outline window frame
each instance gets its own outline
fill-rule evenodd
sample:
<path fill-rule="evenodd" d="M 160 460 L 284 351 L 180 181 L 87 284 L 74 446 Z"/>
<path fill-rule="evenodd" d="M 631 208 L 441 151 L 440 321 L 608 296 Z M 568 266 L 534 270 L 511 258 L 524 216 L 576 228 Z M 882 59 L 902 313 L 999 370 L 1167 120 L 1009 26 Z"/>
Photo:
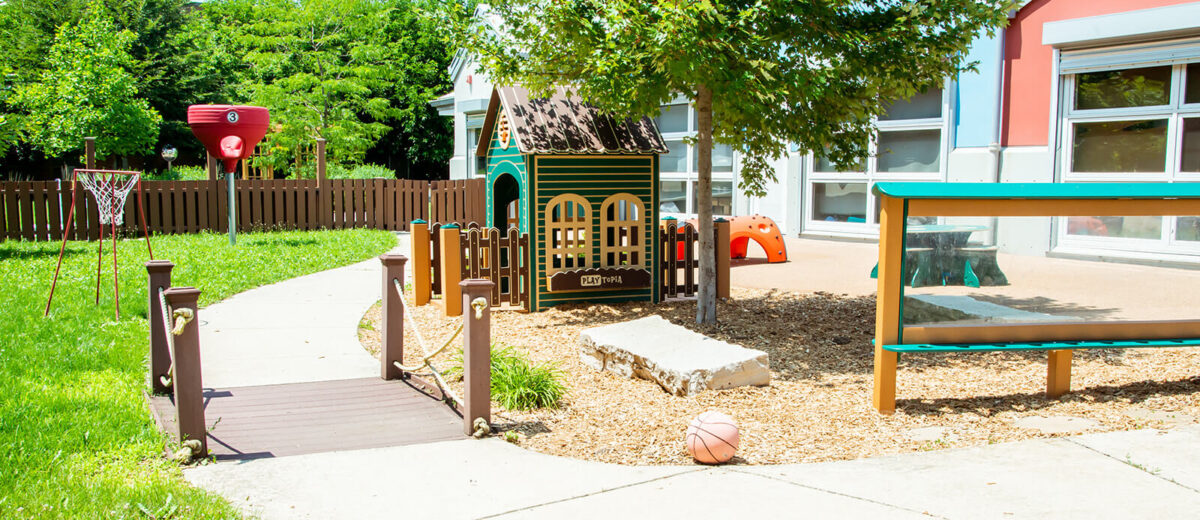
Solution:
<path fill-rule="evenodd" d="M 662 216 L 677 216 L 683 219 L 696 218 L 698 211 L 693 202 L 696 197 L 695 188 L 699 176 L 695 159 L 695 145 L 681 142 L 685 159 L 685 172 L 665 172 L 660 169 L 658 182 L 669 181 L 683 181 L 685 188 L 684 209 L 683 213 L 659 211 Z M 678 97 L 660 106 L 660 111 L 667 106 L 679 106 L 686 109 L 687 131 L 661 132 L 664 142 L 696 138 L 698 131 L 696 124 L 696 110 L 686 98 Z M 712 182 L 731 182 L 733 187 L 730 205 L 731 215 L 714 214 L 713 217 L 728 217 L 735 213 L 738 200 L 737 179 L 740 172 L 741 155 L 733 149 L 731 172 L 712 172 Z M 658 120 L 656 116 L 654 125 L 658 126 Z M 661 192 L 661 184 L 655 188 Z"/>
<path fill-rule="evenodd" d="M 544 230 L 546 240 L 545 255 L 545 275 L 548 277 L 556 273 L 592 268 L 593 238 L 591 237 L 592 211 L 590 203 L 581 195 L 574 193 L 564 193 L 554 197 L 546 204 L 543 216 Z M 575 204 L 582 208 L 583 214 L 573 220 L 556 221 L 552 218 L 554 210 L 566 203 Z M 562 231 L 561 246 L 555 247 L 555 231 Z M 554 260 L 557 255 L 563 255 L 560 267 L 554 267 Z M 575 265 L 567 267 L 567 257 L 575 257 Z M 570 231 L 575 231 L 575 237 L 569 239 Z"/>
<path fill-rule="evenodd" d="M 1053 160 L 1057 182 L 1200 182 L 1200 172 L 1182 172 L 1182 158 L 1185 119 L 1200 119 L 1200 102 L 1185 103 L 1187 66 L 1191 63 L 1200 66 L 1199 61 L 1164 64 L 1160 62 L 1127 63 L 1117 66 L 1057 74 L 1057 86 L 1059 93 L 1058 114 L 1055 120 L 1055 137 L 1059 143 Z M 1072 172 L 1076 123 L 1167 120 L 1166 146 L 1163 172 Z M 1078 75 L 1109 70 L 1130 70 L 1165 66 L 1171 67 L 1168 103 L 1161 105 L 1097 109 L 1076 109 Z M 1162 216 L 1159 238 L 1134 238 L 1071 234 L 1067 216 L 1054 218 L 1055 249 L 1083 251 L 1121 251 L 1133 253 L 1166 254 L 1200 254 L 1200 241 L 1179 240 L 1177 236 L 1178 216 Z"/>
<path fill-rule="evenodd" d="M 879 224 L 876 216 L 879 202 L 872 190 L 875 182 L 898 181 L 913 181 L 944 182 L 947 178 L 949 155 L 952 146 L 954 113 L 952 99 L 954 88 L 954 81 L 946 80 L 941 88 L 941 117 L 874 121 L 877 130 L 867 144 L 868 153 L 862 170 L 843 172 L 824 172 L 816 170 L 816 155 L 810 152 L 803 156 L 804 177 L 802 191 L 803 232 L 822 235 L 860 237 L 878 237 Z M 879 134 L 883 132 L 897 132 L 931 130 L 940 131 L 937 172 L 879 172 L 877 158 Z M 865 183 L 867 192 L 865 204 L 865 222 L 832 222 L 815 219 L 813 213 L 815 209 L 816 184 L 832 183 Z"/>
<path fill-rule="evenodd" d="M 621 192 L 610 196 L 601 203 L 600 216 L 600 233 L 598 237 L 600 254 L 599 267 L 617 268 L 621 267 L 636 268 L 645 268 L 647 264 L 644 230 L 646 223 L 645 205 L 641 198 L 626 192 Z M 608 219 L 609 208 L 624 201 L 627 206 L 627 213 L 635 213 L 635 217 L 622 219 L 618 208 L 614 219 Z M 609 244 L 609 229 L 613 230 L 618 243 L 614 245 Z M 629 239 L 627 244 L 619 243 L 623 229 Z M 615 263 L 610 263 L 607 258 L 611 254 L 615 255 Z M 630 261 L 626 264 L 621 263 L 622 253 Z"/>

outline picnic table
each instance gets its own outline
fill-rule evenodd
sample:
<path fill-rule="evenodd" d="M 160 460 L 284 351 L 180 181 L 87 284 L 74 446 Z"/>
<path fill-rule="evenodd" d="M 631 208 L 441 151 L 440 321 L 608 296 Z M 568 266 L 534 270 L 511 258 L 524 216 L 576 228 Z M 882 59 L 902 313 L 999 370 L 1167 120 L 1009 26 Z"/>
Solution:
<path fill-rule="evenodd" d="M 975 287 L 1007 284 L 1006 276 L 999 268 L 996 258 L 997 247 L 969 244 L 970 235 L 976 232 L 989 230 L 989 226 L 956 224 L 922 224 L 906 226 L 903 281 L 911 287 L 935 285 L 961 285 Z M 878 264 L 871 272 L 872 279 L 877 277 Z"/>

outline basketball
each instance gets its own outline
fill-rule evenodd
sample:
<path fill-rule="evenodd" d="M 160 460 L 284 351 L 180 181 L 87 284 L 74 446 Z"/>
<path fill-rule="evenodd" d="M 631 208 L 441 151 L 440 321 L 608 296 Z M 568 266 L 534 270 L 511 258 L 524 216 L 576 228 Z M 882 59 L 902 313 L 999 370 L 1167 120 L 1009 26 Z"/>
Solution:
<path fill-rule="evenodd" d="M 687 429 L 685 441 L 688 451 L 697 462 L 708 464 L 719 464 L 730 460 L 734 455 L 738 447 L 739 439 L 739 430 L 733 419 L 727 415 L 714 411 L 707 411 L 693 419 Z"/>

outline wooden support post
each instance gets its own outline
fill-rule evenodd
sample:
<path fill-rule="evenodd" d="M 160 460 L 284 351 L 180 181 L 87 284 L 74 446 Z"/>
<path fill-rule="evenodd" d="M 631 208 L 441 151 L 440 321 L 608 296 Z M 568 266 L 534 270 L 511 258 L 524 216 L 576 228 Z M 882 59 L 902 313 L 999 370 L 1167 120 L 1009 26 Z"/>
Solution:
<path fill-rule="evenodd" d="M 461 293 L 464 344 L 463 351 L 464 400 L 463 407 L 464 431 L 468 436 L 474 434 L 474 423 L 477 418 L 483 418 L 490 426 L 490 383 L 491 379 L 490 362 L 490 316 L 491 310 L 490 297 L 495 283 L 482 279 L 470 279 L 454 285 Z"/>
<path fill-rule="evenodd" d="M 327 229 L 332 229 L 333 225 L 333 218 L 332 195 L 326 175 L 326 140 L 319 137 L 316 141 L 316 162 L 317 194 L 319 201 L 320 214 L 319 221 L 320 226 Z"/>
<path fill-rule="evenodd" d="M 216 157 L 206 151 L 206 171 L 208 180 L 213 181 L 219 180 L 220 174 L 218 167 L 219 164 Z"/>
<path fill-rule="evenodd" d="M 163 311 L 159 294 L 160 289 L 165 291 L 171 287 L 171 273 L 174 263 L 164 260 L 152 260 L 145 263 L 148 274 L 148 308 L 150 357 L 148 378 L 151 391 L 155 394 L 169 394 L 169 388 L 162 384 L 160 377 L 167 374 L 171 366 L 171 360 L 168 343 L 165 335 L 171 325 L 163 322 Z"/>
<path fill-rule="evenodd" d="M 382 330 L 380 359 L 381 363 L 381 378 L 385 380 L 399 379 L 403 375 L 401 370 L 393 362 L 403 363 L 403 343 L 404 320 L 402 296 L 396 287 L 396 280 L 402 287 L 404 282 L 404 269 L 407 257 L 396 254 L 384 254 L 379 257 L 383 267 L 382 292 Z"/>
<path fill-rule="evenodd" d="M 85 137 L 85 165 L 87 169 L 96 169 L 96 137 Z"/>
<path fill-rule="evenodd" d="M 1058 398 L 1070 391 L 1071 367 L 1073 354 L 1073 350 L 1053 350 L 1048 352 L 1048 366 L 1047 389 L 1046 393 L 1048 398 Z"/>
<path fill-rule="evenodd" d="M 715 237 L 717 294 L 718 298 L 730 298 L 730 222 L 723 218 L 717 218 L 714 222 Z"/>
<path fill-rule="evenodd" d="M 429 225 L 425 220 L 413 220 L 410 227 L 413 267 L 414 274 L 413 279 L 413 293 L 414 305 L 426 305 L 431 299 L 431 258 Z"/>
<path fill-rule="evenodd" d="M 893 414 L 895 409 L 897 354 L 883 349 L 884 345 L 897 344 L 900 340 L 902 293 L 902 268 L 904 216 L 904 200 L 883 196 L 881 201 L 878 281 L 875 335 L 873 407 L 881 414 Z"/>
<path fill-rule="evenodd" d="M 193 452 L 193 457 L 203 457 L 207 455 L 206 430 L 198 328 L 199 320 L 197 304 L 200 291 L 191 287 L 173 287 L 165 291 L 165 297 L 170 308 L 176 311 L 190 309 L 192 317 L 183 327 L 181 332 L 174 337 L 174 368 L 173 381 L 178 439 L 181 443 L 186 440 L 198 440 L 202 446 L 199 452 Z"/>
<path fill-rule="evenodd" d="M 440 284 L 442 293 L 443 317 L 455 317 L 462 314 L 460 280 L 461 282 L 461 265 L 462 259 L 460 229 L 456 224 L 446 224 L 440 228 L 440 273 L 441 277 Z"/>

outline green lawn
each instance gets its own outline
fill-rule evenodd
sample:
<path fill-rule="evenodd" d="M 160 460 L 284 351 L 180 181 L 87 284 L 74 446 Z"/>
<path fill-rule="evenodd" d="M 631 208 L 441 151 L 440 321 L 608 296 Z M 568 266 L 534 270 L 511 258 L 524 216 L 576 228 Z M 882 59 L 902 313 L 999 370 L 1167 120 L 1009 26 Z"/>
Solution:
<path fill-rule="evenodd" d="M 111 257 L 107 257 L 101 283 L 101 304 L 94 305 L 96 243 L 69 242 L 50 318 L 42 317 L 59 243 L 0 242 L 0 432 L 0 518 L 219 518 L 239 516 L 224 500 L 190 487 L 183 481 L 180 468 L 162 457 L 166 437 L 158 432 L 148 414 L 143 398 L 147 345 L 145 243 L 140 240 L 121 241 L 121 321 L 113 322 Z M 200 288 L 202 306 L 254 287 L 366 259 L 384 252 L 396 243 L 392 233 L 380 231 L 339 231 L 241 234 L 238 246 L 230 247 L 224 234 L 157 236 L 152 239 L 156 258 L 175 262 L 174 284 Z"/>

